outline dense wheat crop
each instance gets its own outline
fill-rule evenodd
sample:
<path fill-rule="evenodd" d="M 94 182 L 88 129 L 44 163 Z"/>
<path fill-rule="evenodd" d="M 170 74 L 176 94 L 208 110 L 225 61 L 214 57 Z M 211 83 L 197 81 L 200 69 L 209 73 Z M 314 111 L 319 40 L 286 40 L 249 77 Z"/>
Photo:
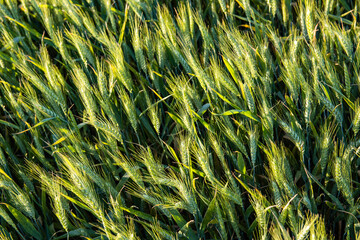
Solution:
<path fill-rule="evenodd" d="M 0 239 L 100 239 L 226 239 L 289 239 L 304 240 L 337 239 L 360 240 L 360 75 L 360 53 L 359 0 L 76 0 L 0 0 Z"/>

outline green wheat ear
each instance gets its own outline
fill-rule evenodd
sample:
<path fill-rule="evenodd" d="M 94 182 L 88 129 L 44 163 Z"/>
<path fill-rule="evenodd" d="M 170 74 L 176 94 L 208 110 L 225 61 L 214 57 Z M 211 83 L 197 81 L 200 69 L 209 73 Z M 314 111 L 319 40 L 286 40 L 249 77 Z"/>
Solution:
<path fill-rule="evenodd" d="M 355 136 L 358 132 L 360 128 L 360 113 L 359 102 L 358 100 L 355 104 L 354 114 L 353 121 L 353 130 Z"/>

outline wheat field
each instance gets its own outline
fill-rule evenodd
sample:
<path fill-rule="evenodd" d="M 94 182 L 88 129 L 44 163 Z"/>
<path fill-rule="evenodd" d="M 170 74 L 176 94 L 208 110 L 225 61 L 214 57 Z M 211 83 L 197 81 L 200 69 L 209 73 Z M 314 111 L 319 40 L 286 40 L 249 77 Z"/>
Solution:
<path fill-rule="evenodd" d="M 360 240 L 360 53 L 359 0 L 87 0 L 0 0 L 0 240 L 93 239 L 99 240 L 162 239 L 237 239 L 316 240 L 337 239 Z"/>

